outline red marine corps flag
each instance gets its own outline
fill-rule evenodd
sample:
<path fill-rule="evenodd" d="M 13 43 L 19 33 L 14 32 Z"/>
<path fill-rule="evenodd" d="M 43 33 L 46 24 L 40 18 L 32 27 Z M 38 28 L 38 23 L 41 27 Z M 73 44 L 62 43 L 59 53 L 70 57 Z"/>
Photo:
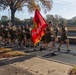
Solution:
<path fill-rule="evenodd" d="M 35 46 L 38 42 L 40 42 L 41 39 L 44 34 L 44 31 L 47 25 L 46 21 L 44 19 L 38 10 L 36 8 L 34 18 L 34 26 L 32 30 L 32 40 Z"/>

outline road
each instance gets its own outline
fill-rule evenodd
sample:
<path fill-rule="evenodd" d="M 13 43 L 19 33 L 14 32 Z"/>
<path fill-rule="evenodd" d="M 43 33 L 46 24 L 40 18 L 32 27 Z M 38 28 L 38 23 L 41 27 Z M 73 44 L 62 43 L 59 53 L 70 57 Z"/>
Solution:
<path fill-rule="evenodd" d="M 56 44 L 56 47 L 54 47 L 55 52 L 56 56 L 51 56 L 51 52 L 50 43 L 47 48 L 45 49 L 47 50 L 39 51 L 40 46 L 37 46 L 35 49 L 37 49 L 35 52 L 34 49 L 35 48 L 27 47 L 26 49 L 21 47 L 22 48 L 17 47 L 13 47 L 13 50 L 18 50 L 23 51 L 30 54 L 31 55 L 32 55 L 44 58 L 48 60 L 59 61 L 57 62 L 72 64 L 70 65 L 75 65 L 76 63 L 76 45 L 72 44 L 71 43 L 69 49 L 72 51 L 69 53 L 67 53 L 66 48 L 66 44 L 63 44 L 61 47 L 61 51 L 59 52 L 57 48 L 59 44 Z M 10 46 L 6 46 L 4 47 L 8 47 Z"/>
<path fill-rule="evenodd" d="M 75 65 L 76 63 L 76 45 L 70 45 L 70 48 L 71 52 L 69 53 L 67 53 L 66 49 L 66 45 L 65 44 L 61 46 L 61 51 L 59 53 L 57 49 L 58 45 L 57 43 L 55 48 L 54 48 L 56 56 L 52 56 L 51 53 L 51 48 L 49 46 L 46 50 L 40 51 L 39 52 L 39 47 L 36 48 L 38 50 L 36 51 L 32 50 L 35 49 L 33 48 L 22 49 L 23 51 L 31 54 L 32 55 L 44 58 L 44 59 L 51 60 L 63 63 L 67 63 L 73 65 Z M 17 49 L 16 48 L 16 50 L 17 50 Z M 20 50 L 21 50 L 21 49 L 20 48 Z"/>

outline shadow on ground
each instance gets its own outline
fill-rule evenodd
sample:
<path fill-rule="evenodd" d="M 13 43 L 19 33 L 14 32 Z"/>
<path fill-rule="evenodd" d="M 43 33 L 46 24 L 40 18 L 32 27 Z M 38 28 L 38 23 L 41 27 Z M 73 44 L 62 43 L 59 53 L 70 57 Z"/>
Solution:
<path fill-rule="evenodd" d="M 23 62 L 25 60 L 30 59 L 36 56 L 29 55 L 25 55 L 27 56 L 22 56 L 15 58 L 9 59 L 7 58 L 0 60 L 0 66 L 2 66 L 15 63 L 16 62 Z"/>

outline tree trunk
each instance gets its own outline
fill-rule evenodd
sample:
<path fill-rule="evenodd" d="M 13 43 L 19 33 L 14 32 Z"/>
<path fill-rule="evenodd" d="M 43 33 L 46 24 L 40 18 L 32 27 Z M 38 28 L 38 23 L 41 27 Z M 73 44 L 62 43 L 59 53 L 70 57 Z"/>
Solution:
<path fill-rule="evenodd" d="M 15 10 L 11 10 L 11 22 L 13 26 L 15 23 L 15 19 L 14 21 L 15 15 Z"/>

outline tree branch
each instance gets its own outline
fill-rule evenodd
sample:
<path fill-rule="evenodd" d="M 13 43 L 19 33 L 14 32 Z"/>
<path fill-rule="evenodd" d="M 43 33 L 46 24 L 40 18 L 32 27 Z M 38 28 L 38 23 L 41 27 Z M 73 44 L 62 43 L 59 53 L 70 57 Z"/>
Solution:
<path fill-rule="evenodd" d="M 14 6 L 16 9 L 17 7 L 18 6 L 25 0 L 17 0 L 15 1 L 16 3 Z"/>

